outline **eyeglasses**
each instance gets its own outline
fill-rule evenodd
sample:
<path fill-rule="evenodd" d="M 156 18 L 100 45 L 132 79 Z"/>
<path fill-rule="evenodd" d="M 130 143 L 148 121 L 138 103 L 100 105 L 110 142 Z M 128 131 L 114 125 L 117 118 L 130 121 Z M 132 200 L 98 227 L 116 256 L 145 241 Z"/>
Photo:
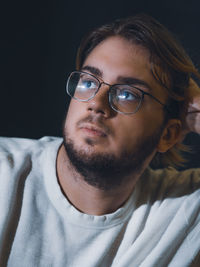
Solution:
<path fill-rule="evenodd" d="M 152 95 L 134 86 L 125 84 L 118 84 L 110 85 L 104 82 L 101 82 L 98 78 L 93 75 L 86 72 L 80 71 L 73 71 L 69 76 L 67 82 L 66 88 L 68 95 L 74 99 L 79 101 L 86 102 L 94 98 L 100 88 L 102 84 L 109 85 L 108 96 L 109 102 L 112 109 L 119 113 L 126 114 L 133 114 L 137 112 L 141 106 L 145 94 L 152 98 L 159 103 L 164 107 L 167 108 L 166 105 L 161 102 L 156 98 Z"/>

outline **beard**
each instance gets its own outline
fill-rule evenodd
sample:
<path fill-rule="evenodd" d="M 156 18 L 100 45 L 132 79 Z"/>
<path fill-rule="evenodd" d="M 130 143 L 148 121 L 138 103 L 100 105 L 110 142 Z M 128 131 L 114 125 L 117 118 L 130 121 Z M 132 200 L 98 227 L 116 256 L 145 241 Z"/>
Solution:
<path fill-rule="evenodd" d="M 105 191 L 111 190 L 122 185 L 131 175 L 133 176 L 141 171 L 146 160 L 152 153 L 156 147 L 160 139 L 163 128 L 164 127 L 160 127 L 157 131 L 150 135 L 139 141 L 132 152 L 122 151 L 119 156 L 117 156 L 111 153 L 89 153 L 82 148 L 77 149 L 72 139 L 69 138 L 67 132 L 63 135 L 64 139 L 63 143 L 71 165 L 81 176 L 88 184 Z M 88 138 L 86 141 L 87 144 L 93 146 L 94 144 Z"/>

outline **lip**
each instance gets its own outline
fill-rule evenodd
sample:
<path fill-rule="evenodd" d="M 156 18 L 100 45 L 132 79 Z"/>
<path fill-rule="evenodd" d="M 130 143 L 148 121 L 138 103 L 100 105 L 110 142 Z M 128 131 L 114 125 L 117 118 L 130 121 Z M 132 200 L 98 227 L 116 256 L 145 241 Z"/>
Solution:
<path fill-rule="evenodd" d="M 107 135 L 107 134 L 104 129 L 101 128 L 97 126 L 92 124 L 91 124 L 86 123 L 82 124 L 79 128 L 91 136 L 104 137 L 108 136 Z"/>

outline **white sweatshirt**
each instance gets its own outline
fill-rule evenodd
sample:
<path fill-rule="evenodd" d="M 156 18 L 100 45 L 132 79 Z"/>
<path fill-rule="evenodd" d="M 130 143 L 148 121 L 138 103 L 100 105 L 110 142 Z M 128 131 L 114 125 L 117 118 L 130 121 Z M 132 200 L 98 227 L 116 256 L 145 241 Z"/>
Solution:
<path fill-rule="evenodd" d="M 57 152 L 62 140 L 61 138 L 46 137 L 39 140 L 0 138 L 0 266 L 17 267 L 124 267 L 161 267 L 165 266 L 174 267 L 199 266 L 196 259 L 200 249 L 200 170 L 188 170 L 180 173 L 171 168 L 155 171 L 148 168 L 138 182 L 133 193 L 125 205 L 113 213 L 100 216 L 94 216 L 82 213 L 72 206 L 64 196 L 57 181 L 56 172 L 56 162 Z M 198 265 L 193 265 L 194 261 Z"/>

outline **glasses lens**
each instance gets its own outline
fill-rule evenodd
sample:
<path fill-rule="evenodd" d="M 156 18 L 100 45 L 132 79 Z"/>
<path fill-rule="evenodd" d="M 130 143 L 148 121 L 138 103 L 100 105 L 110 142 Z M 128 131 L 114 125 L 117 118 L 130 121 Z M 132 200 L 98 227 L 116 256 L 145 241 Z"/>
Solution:
<path fill-rule="evenodd" d="M 117 85 L 112 87 L 111 86 L 109 97 L 110 103 L 114 110 L 119 111 L 123 113 L 132 114 L 136 112 L 139 108 L 141 104 L 143 96 L 141 91 L 134 87 L 127 85 Z"/>
<path fill-rule="evenodd" d="M 70 96 L 78 100 L 88 100 L 94 96 L 98 90 L 99 82 L 96 78 L 89 74 L 82 72 L 73 72 L 68 79 L 67 86 L 67 91 Z"/>

